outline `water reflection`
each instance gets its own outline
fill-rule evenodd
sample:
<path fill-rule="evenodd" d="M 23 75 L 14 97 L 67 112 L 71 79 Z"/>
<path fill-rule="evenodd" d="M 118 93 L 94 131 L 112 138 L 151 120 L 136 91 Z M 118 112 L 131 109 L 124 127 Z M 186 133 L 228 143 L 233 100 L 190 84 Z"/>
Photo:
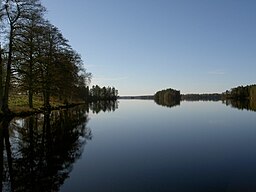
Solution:
<path fill-rule="evenodd" d="M 3 191 L 59 191 L 60 187 L 68 177 L 74 163 L 82 154 L 83 148 L 87 141 L 92 139 L 92 135 L 90 129 L 86 127 L 88 120 L 85 107 L 76 107 L 76 108 L 60 111 L 56 111 L 49 113 L 32 116 L 26 118 L 2 119 L 0 126 L 0 179 L 2 180 L 0 188 Z"/>
<path fill-rule="evenodd" d="M 104 101 L 99 101 L 93 102 L 89 104 L 89 107 L 92 112 L 97 114 L 102 111 L 105 112 L 115 111 L 118 107 L 118 101 L 116 100 L 102 100 Z"/>
<path fill-rule="evenodd" d="M 156 104 L 167 107 L 171 107 L 170 108 L 175 106 L 179 106 L 180 104 L 180 100 L 174 100 L 168 99 L 165 99 L 161 100 L 154 100 Z"/>
<path fill-rule="evenodd" d="M 243 110 L 244 109 L 254 111 L 256 111 L 256 101 L 252 99 L 236 100 L 231 99 L 223 101 L 227 106 L 229 106 Z"/>

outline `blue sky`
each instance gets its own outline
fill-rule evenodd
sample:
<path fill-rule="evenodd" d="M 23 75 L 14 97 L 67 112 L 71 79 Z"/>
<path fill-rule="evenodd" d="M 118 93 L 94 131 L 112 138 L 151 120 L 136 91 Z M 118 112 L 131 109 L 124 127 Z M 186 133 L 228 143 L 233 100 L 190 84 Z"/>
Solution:
<path fill-rule="evenodd" d="M 121 0 L 42 0 L 43 5 L 48 9 L 47 17 L 54 25 L 58 27 L 74 49 L 81 54 L 86 69 L 93 74 L 92 83 L 102 86 L 115 86 L 119 91 L 119 95 L 136 95 L 153 94 L 159 90 L 167 88 L 174 88 L 179 90 L 183 93 L 202 93 L 221 92 L 239 85 L 256 84 L 256 0 L 250 0 Z"/>

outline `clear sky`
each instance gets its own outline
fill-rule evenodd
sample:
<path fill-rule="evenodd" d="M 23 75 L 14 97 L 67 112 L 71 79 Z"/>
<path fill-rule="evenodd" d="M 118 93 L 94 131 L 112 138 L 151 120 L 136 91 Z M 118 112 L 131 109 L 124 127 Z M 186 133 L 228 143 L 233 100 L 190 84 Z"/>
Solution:
<path fill-rule="evenodd" d="M 201 93 L 222 92 L 236 86 L 256 83 L 256 0 L 72 0 L 42 0 L 42 4 L 48 9 L 47 17 L 53 24 L 59 28 L 72 47 L 81 55 L 87 71 L 93 73 L 92 84 L 103 86 L 115 86 L 119 91 L 119 95 L 136 95 L 153 94 L 157 91 L 166 88 L 178 89 L 183 93 Z"/>

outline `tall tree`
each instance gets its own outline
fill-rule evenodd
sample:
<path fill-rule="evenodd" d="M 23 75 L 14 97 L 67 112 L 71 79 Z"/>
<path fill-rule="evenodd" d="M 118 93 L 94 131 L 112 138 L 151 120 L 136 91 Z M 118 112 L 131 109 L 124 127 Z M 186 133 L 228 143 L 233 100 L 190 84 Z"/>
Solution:
<path fill-rule="evenodd" d="M 73 63 L 74 59 L 74 53 L 71 48 L 67 43 L 68 41 L 63 37 L 58 28 L 48 23 L 42 28 L 43 32 L 43 36 L 39 38 L 38 43 L 40 48 L 39 59 L 40 65 L 38 69 L 40 72 L 38 77 L 40 80 L 41 88 L 40 88 L 43 94 L 45 108 L 50 108 L 50 96 L 59 92 L 66 93 L 65 89 L 73 87 L 69 85 L 75 81 L 74 76 L 78 73 L 77 66 Z"/>
<path fill-rule="evenodd" d="M 5 113 L 9 113 L 10 112 L 8 104 L 9 96 L 10 85 L 11 75 L 11 66 L 13 58 L 13 43 L 14 35 L 15 25 L 18 20 L 20 16 L 21 11 L 20 8 L 20 4 L 15 0 L 6 0 L 5 8 L 9 24 L 9 32 L 8 53 L 8 57 L 6 71 L 5 87 L 3 97 L 2 107 L 2 111 Z"/>
<path fill-rule="evenodd" d="M 52 82 L 51 80 L 54 74 L 52 74 L 53 70 L 54 58 L 55 51 L 57 46 L 57 41 L 59 41 L 57 33 L 59 31 L 53 25 L 49 24 L 45 28 L 45 36 L 44 41 L 45 39 L 44 46 L 44 52 L 41 71 L 42 89 L 44 101 L 44 107 L 46 108 L 50 108 L 50 92 L 52 88 Z"/>
<path fill-rule="evenodd" d="M 14 53 L 15 47 L 14 49 L 15 40 L 17 37 L 17 33 L 20 29 L 24 27 L 24 23 L 31 18 L 31 13 L 39 12 L 38 11 L 38 7 L 42 7 L 39 0 L 6 0 L 5 3 L 5 10 L 6 16 L 8 23 L 8 27 L 5 28 L 8 30 L 8 46 L 7 44 L 8 50 L 8 57 L 6 65 L 6 73 L 4 90 L 2 102 L 2 111 L 7 114 L 10 110 L 9 109 L 8 103 L 11 84 L 11 79 L 12 71 L 14 60 Z"/>
<path fill-rule="evenodd" d="M 23 89 L 28 91 L 28 97 L 29 107 L 33 109 L 33 95 L 35 91 L 36 83 L 37 80 L 35 70 L 37 64 L 38 54 L 38 49 L 41 48 L 36 46 L 36 36 L 40 35 L 40 28 L 44 23 L 43 14 L 45 10 L 40 4 L 36 4 L 33 8 L 32 5 L 30 9 L 30 14 L 24 16 L 24 20 L 22 18 L 18 24 L 20 26 L 15 32 L 17 37 L 14 42 L 14 46 L 16 59 L 20 58 L 19 59 L 15 66 L 15 71 L 16 69 L 20 81 L 21 81 L 20 85 L 21 85 Z"/>
<path fill-rule="evenodd" d="M 60 99 L 69 100 L 86 98 L 83 91 L 88 92 L 87 86 L 91 76 L 83 67 L 83 63 L 79 54 L 73 50 L 61 33 L 54 25 L 44 19 L 45 8 L 41 5 L 40 0 L 5 0 L 3 8 L 0 13 L 0 20 L 5 17 L 4 31 L 7 31 L 4 35 L 7 41 L 2 41 L 1 36 L 0 39 L 0 107 L 4 113 L 10 113 L 8 102 L 11 88 L 19 89 L 20 93 L 28 93 L 28 99 L 29 107 L 33 109 L 33 96 L 36 94 L 42 94 L 45 108 L 50 108 L 50 97 L 58 95 Z M 3 57 L 3 43 L 6 50 L 6 53 L 3 60 Z"/>

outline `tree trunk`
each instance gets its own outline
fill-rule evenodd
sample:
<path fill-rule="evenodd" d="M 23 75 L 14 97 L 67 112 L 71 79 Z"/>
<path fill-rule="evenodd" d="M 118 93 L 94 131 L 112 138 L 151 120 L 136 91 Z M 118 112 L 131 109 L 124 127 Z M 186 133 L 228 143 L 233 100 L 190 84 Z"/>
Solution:
<path fill-rule="evenodd" d="M 3 63 L 2 52 L 1 43 L 0 46 L 0 110 L 2 108 L 3 96 Z"/>
<path fill-rule="evenodd" d="M 10 83 L 11 75 L 11 66 L 12 60 L 13 38 L 13 34 L 14 28 L 12 24 L 10 27 L 9 48 L 8 59 L 7 64 L 6 77 L 4 93 L 3 97 L 2 110 L 5 113 L 10 113 L 8 102 L 9 98 Z"/>
<path fill-rule="evenodd" d="M 34 46 L 30 47 L 29 60 L 29 107 L 32 108 L 33 108 L 33 92 L 34 84 L 33 79 L 34 81 L 33 76 L 33 61 L 34 63 L 33 58 L 33 47 Z M 31 39 L 30 41 L 32 42 L 33 40 Z"/>
<path fill-rule="evenodd" d="M 45 90 L 44 105 L 47 110 L 49 110 L 51 108 L 50 103 L 50 89 L 51 85 L 50 68 L 52 57 L 52 44 L 50 44 L 49 51 L 49 56 L 46 66 L 45 81 L 45 87 L 44 92 Z"/>
<path fill-rule="evenodd" d="M 33 92 L 30 88 L 29 90 L 29 107 L 32 108 L 33 108 Z"/>
<path fill-rule="evenodd" d="M 48 88 L 46 87 L 44 91 L 44 108 L 48 110 L 49 109 L 51 108 L 50 103 L 50 96 Z"/>
<path fill-rule="evenodd" d="M 32 72 L 33 74 L 32 67 L 33 64 L 31 63 L 33 62 L 31 58 L 29 66 L 29 107 L 32 108 L 33 108 L 33 76 Z"/>

